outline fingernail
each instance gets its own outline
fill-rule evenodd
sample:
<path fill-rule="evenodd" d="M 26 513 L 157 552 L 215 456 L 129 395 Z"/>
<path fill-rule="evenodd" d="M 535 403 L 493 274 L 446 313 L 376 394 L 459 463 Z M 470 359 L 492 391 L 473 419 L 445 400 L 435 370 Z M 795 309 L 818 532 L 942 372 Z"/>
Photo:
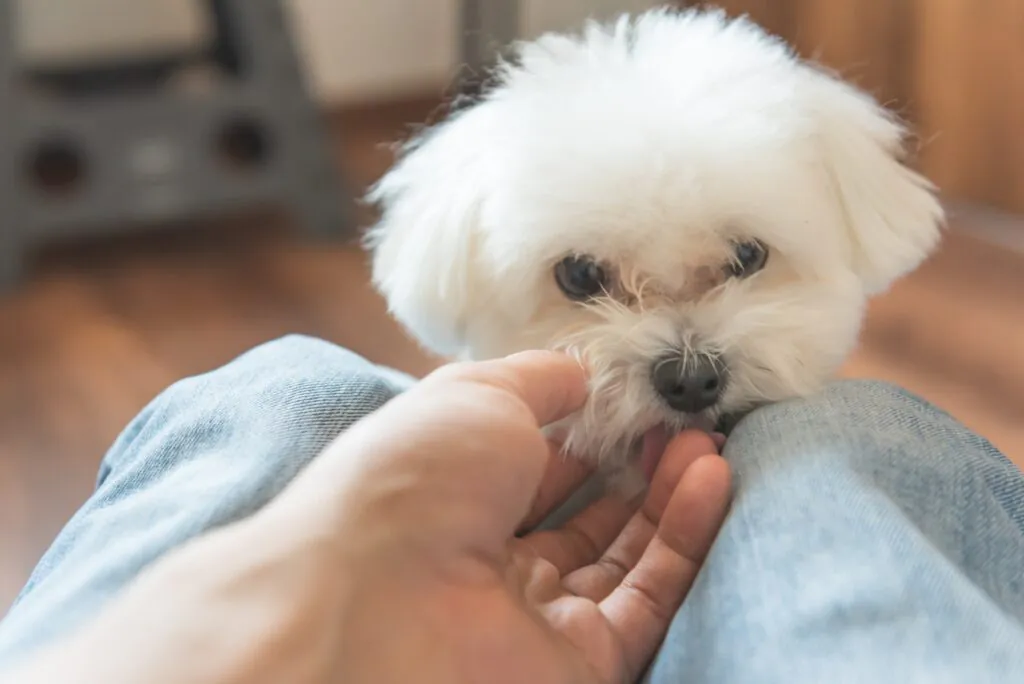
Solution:
<path fill-rule="evenodd" d="M 724 446 L 727 440 L 726 434 L 715 432 L 710 435 L 713 442 L 720 451 Z"/>

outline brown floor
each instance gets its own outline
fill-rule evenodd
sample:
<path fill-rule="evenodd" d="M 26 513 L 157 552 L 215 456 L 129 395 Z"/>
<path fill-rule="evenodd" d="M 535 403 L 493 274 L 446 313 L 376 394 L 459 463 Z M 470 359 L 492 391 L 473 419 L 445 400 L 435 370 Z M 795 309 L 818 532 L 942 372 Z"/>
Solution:
<path fill-rule="evenodd" d="M 25 288 L 0 300 L 0 531 L 0 607 L 5 607 L 51 539 L 89 493 L 100 456 L 128 420 L 159 391 L 177 378 L 211 369 L 257 343 L 294 331 L 314 334 L 349 347 L 373 359 L 418 374 L 437 365 L 397 330 L 368 286 L 365 260 L 356 248 L 303 245 L 265 218 L 184 237 L 165 235 L 82 246 L 47 256 Z M 851 361 L 846 374 L 892 379 L 932 399 L 993 440 L 1020 463 L 1024 461 L 1024 362 L 1018 351 L 1024 341 L 1024 319 L 1016 314 L 1024 289 L 1024 259 L 955 232 L 937 258 L 874 306 L 863 346 Z M 354 181 L 364 185 L 387 167 L 389 152 L 379 144 L 399 136 L 407 121 L 421 121 L 430 108 L 422 103 L 355 112 L 341 116 L 340 156 Z M 970 229 L 971 217 L 959 223 Z"/>

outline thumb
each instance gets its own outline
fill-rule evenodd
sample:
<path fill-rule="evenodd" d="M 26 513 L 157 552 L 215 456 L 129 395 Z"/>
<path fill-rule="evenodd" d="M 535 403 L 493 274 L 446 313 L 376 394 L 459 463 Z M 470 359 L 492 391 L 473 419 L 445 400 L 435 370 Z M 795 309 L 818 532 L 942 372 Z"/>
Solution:
<path fill-rule="evenodd" d="M 582 365 L 572 357 L 560 353 L 547 351 L 526 351 L 496 360 L 458 365 L 459 372 L 465 373 L 465 379 L 491 385 L 510 392 L 524 403 L 541 427 L 566 417 L 582 407 L 587 397 L 587 375 Z"/>

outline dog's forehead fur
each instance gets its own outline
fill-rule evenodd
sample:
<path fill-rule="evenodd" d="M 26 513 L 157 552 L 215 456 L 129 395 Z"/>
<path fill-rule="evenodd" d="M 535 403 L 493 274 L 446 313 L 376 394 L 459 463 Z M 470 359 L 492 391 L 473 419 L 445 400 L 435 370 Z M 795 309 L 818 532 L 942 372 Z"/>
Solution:
<path fill-rule="evenodd" d="M 463 116 L 474 121 L 480 139 L 472 141 L 494 159 L 488 167 L 488 191 L 481 210 L 481 221 L 503 226 L 484 233 L 495 254 L 529 255 L 537 264 L 548 263 L 560 253 L 582 252 L 624 263 L 670 285 L 689 269 L 714 263 L 730 240 L 758 238 L 810 270 L 849 249 L 840 232 L 823 227 L 844 221 L 831 197 L 814 110 L 815 89 L 808 86 L 823 76 L 795 60 L 786 46 L 747 23 L 724 24 L 720 14 L 690 14 L 666 24 L 656 12 L 609 28 L 595 25 L 578 38 L 551 35 L 522 47 L 517 64 L 506 67 L 489 97 Z"/>

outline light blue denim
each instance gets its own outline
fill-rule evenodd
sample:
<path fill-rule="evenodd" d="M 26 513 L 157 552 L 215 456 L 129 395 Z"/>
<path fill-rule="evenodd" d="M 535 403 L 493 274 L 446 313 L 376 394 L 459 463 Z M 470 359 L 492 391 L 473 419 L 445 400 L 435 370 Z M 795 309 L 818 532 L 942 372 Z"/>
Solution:
<path fill-rule="evenodd" d="M 980 684 L 1024 681 L 1024 478 L 995 448 L 934 407 L 897 388 L 879 382 L 853 381 L 836 383 L 818 396 L 762 408 L 742 420 L 724 450 L 736 474 L 736 497 L 726 523 L 646 678 L 654 683 L 906 684 L 911 682 Z M 59 535 L 0 628 L 0 668 L 85 621 L 149 562 L 187 539 L 250 514 L 266 503 L 337 434 L 399 393 L 409 380 L 328 343 L 303 337 L 288 337 L 259 347 L 218 371 L 180 382 L 163 393 L 130 424 L 104 459 L 95 493 Z"/>

